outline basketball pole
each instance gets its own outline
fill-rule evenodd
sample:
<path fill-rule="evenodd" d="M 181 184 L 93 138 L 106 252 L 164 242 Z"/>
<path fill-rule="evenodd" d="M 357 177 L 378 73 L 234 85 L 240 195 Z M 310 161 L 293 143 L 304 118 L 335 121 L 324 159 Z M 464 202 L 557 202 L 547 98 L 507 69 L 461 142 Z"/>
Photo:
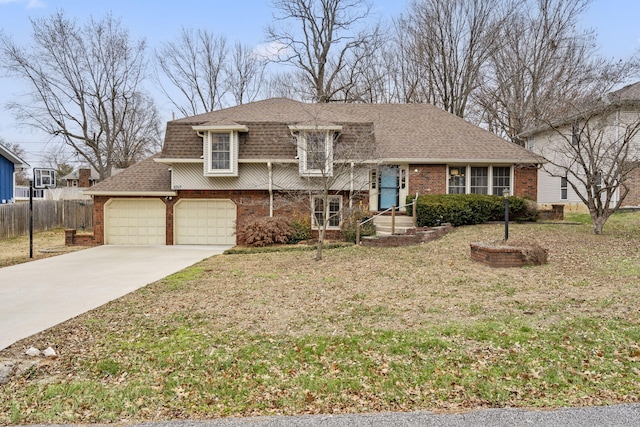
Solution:
<path fill-rule="evenodd" d="M 33 190 L 34 192 L 33 184 L 33 180 L 30 180 L 29 183 L 29 246 L 30 244 L 29 251 L 29 258 L 32 259 L 33 257 Z"/>

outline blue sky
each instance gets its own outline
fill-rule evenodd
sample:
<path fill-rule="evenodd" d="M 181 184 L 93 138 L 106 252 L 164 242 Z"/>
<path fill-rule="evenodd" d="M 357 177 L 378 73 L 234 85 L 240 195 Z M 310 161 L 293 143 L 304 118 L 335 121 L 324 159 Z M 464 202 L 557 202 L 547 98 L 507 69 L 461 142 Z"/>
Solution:
<path fill-rule="evenodd" d="M 31 25 L 29 18 L 48 16 L 61 9 L 69 16 L 77 18 L 81 23 L 91 16 L 98 18 L 109 12 L 122 19 L 123 24 L 135 38 L 144 37 L 152 49 L 167 41 L 175 40 L 182 28 L 207 28 L 217 33 L 225 35 L 230 42 L 240 41 L 257 47 L 263 40 L 264 27 L 272 21 L 271 0 L 238 0 L 232 1 L 210 0 L 0 0 L 0 30 L 21 44 L 29 42 Z M 640 27 L 637 23 L 640 16 L 640 0 L 594 0 L 583 22 L 583 27 L 597 30 L 601 54 L 607 57 L 626 58 L 640 47 Z M 0 78 L 0 135 L 5 141 L 21 143 L 28 153 L 26 161 L 38 163 L 38 153 L 47 137 L 17 126 L 12 116 L 4 109 L 4 105 L 21 93 L 20 83 L 6 78 Z M 407 9 L 408 0 L 371 0 L 378 15 L 382 17 L 396 16 Z M 171 120 L 171 106 L 158 96 L 157 101 L 166 120 Z"/>

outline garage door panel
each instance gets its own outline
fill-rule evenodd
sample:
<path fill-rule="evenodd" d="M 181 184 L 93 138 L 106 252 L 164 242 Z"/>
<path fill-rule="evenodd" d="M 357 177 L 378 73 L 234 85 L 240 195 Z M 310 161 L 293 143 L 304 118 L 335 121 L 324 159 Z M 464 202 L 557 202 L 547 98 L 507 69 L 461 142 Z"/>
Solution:
<path fill-rule="evenodd" d="M 164 203 L 158 199 L 112 199 L 105 206 L 105 244 L 137 245 L 164 245 L 166 241 L 166 223 L 165 219 L 166 211 Z"/>
<path fill-rule="evenodd" d="M 235 244 L 236 205 L 230 200 L 226 199 L 182 199 L 174 206 L 175 244 L 222 244 L 226 245 Z"/>

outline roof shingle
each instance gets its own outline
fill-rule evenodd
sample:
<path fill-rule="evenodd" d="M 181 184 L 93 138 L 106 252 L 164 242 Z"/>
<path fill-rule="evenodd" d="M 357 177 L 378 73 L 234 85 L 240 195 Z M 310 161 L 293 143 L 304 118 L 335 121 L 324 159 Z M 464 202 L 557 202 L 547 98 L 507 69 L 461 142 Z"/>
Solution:
<path fill-rule="evenodd" d="M 213 122 L 231 122 L 246 125 L 250 132 L 241 134 L 239 159 L 289 158 L 294 150 L 288 125 L 315 123 L 319 125 L 332 124 L 355 124 L 372 123 L 377 155 L 380 160 L 388 159 L 392 160 L 451 161 L 455 159 L 462 161 L 508 161 L 533 162 L 537 161 L 530 152 L 517 145 L 505 140 L 462 119 L 429 104 L 309 104 L 282 98 L 275 98 L 220 110 L 174 121 L 168 123 L 164 147 L 162 153 L 162 158 L 199 158 L 202 154 L 202 140 L 190 126 Z"/>

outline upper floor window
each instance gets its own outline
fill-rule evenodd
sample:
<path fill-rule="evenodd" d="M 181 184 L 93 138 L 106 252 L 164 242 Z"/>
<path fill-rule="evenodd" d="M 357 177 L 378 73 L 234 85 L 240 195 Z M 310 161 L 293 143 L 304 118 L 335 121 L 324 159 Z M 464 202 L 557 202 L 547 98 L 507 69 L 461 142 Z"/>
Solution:
<path fill-rule="evenodd" d="M 201 125 L 192 126 L 192 129 L 196 131 L 203 139 L 203 153 L 202 157 L 204 166 L 204 176 L 212 177 L 219 176 L 238 176 L 238 160 L 239 132 L 248 132 L 247 126 L 231 122 L 223 124 L 216 124 L 212 123 Z"/>
<path fill-rule="evenodd" d="M 581 132 L 580 127 L 578 123 L 574 123 L 572 126 L 571 144 L 575 146 L 579 145 L 580 141 L 580 136 Z"/>
<path fill-rule="evenodd" d="M 232 154 L 231 137 L 231 133 L 218 133 L 210 132 L 210 145 L 211 149 L 210 156 L 210 169 L 214 171 L 230 171 L 231 169 Z"/>
<path fill-rule="evenodd" d="M 335 139 L 342 127 L 338 125 L 327 125 L 323 126 L 311 125 L 291 125 L 289 127 L 294 137 L 297 148 L 297 156 L 299 163 L 299 174 L 307 176 L 333 176 L 333 147 Z"/>
<path fill-rule="evenodd" d="M 330 144 L 327 132 L 307 132 L 304 137 L 305 141 L 304 156 L 306 161 L 305 170 L 310 171 L 326 171 L 328 164 L 329 150 L 328 148 Z"/>
<path fill-rule="evenodd" d="M 535 147 L 535 137 L 533 136 L 529 136 L 527 139 L 526 144 L 526 148 L 529 150 L 533 151 Z"/>

